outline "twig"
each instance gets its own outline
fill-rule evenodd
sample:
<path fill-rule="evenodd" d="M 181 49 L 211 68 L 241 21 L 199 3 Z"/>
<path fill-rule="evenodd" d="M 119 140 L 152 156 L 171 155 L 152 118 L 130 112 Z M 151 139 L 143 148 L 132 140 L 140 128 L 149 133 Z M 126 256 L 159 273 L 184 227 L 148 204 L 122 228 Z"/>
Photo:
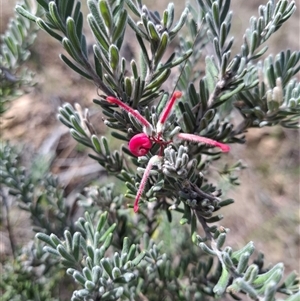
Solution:
<path fill-rule="evenodd" d="M 194 212 L 196 215 L 198 220 L 202 226 L 205 232 L 206 238 L 211 241 L 213 241 L 213 237 L 207 224 L 203 216 L 201 216 L 199 212 L 196 210 L 194 210 Z"/>

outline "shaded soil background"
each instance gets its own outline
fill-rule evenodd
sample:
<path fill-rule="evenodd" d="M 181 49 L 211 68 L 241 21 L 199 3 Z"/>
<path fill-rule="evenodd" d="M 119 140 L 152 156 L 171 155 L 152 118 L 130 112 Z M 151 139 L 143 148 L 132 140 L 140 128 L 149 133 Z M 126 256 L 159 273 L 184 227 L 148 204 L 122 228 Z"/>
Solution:
<path fill-rule="evenodd" d="M 236 161 L 241 158 L 248 167 L 240 173 L 241 186 L 234 188 L 222 184 L 227 196 L 232 197 L 236 203 L 222 210 L 225 217 L 221 224 L 232 230 L 228 237 L 227 244 L 238 249 L 252 239 L 258 251 L 265 253 L 267 264 L 283 261 L 288 272 L 294 269 L 299 270 L 299 147 L 299 132 L 295 130 L 288 130 L 278 127 L 251 130 L 247 134 L 247 143 L 243 145 L 233 145 L 231 153 L 223 160 Z M 98 129 L 98 133 L 102 134 L 106 131 L 99 108 L 92 103 L 92 99 L 97 97 L 95 86 L 70 70 L 60 61 L 58 54 L 62 52 L 62 47 L 56 41 L 40 30 L 36 41 L 32 48 L 32 55 L 28 65 L 36 74 L 35 80 L 37 84 L 30 93 L 14 101 L 0 123 L 2 139 L 8 139 L 16 143 L 25 145 L 25 149 L 30 153 L 52 154 L 51 170 L 58 175 L 63 184 L 73 188 L 85 177 L 93 177 L 103 169 L 94 162 L 86 157 L 86 150 L 79 148 L 75 141 L 69 137 L 68 130 L 56 120 L 57 107 L 65 102 L 80 103 L 82 107 L 90 107 L 93 123 Z M 274 54 L 284 49 L 299 50 L 299 9 L 293 17 L 269 42 L 270 48 L 268 54 Z M 239 41 L 248 25 L 249 16 L 257 14 L 257 6 L 267 1 L 246 1 L 234 0 L 231 7 L 234 12 L 232 33 Z M 32 236 L 27 215 L 21 212 L 11 215 L 16 240 L 21 244 L 29 240 Z M 5 30 L 7 21 L 12 14 L 15 1 L 1 0 L 1 34 Z M 1 254 L 10 254 L 8 236 L 3 225 L 1 225 Z M 152 8 L 162 12 L 168 2 L 164 0 L 157 1 L 144 1 Z M 178 16 L 185 1 L 175 1 Z M 128 47 L 134 51 L 135 44 L 128 39 Z"/>

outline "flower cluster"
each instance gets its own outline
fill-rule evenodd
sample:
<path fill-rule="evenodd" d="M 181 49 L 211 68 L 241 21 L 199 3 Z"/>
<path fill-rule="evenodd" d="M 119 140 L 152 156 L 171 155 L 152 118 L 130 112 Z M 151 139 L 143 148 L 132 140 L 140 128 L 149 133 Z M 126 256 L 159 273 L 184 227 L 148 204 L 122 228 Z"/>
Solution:
<path fill-rule="evenodd" d="M 158 144 L 160 147 L 157 155 L 155 155 L 149 160 L 141 181 L 134 204 L 134 212 L 138 212 L 138 204 L 143 192 L 153 166 L 160 166 L 163 159 L 164 148 L 171 143 L 177 144 L 183 141 L 188 141 L 196 143 L 204 143 L 219 148 L 224 152 L 228 152 L 231 148 L 227 145 L 208 138 L 193 134 L 185 133 L 178 133 L 173 136 L 171 140 L 165 140 L 163 133 L 164 133 L 164 126 L 171 112 L 176 100 L 182 96 L 181 91 L 175 91 L 166 105 L 160 116 L 155 129 L 153 127 L 139 112 L 133 109 L 115 97 L 109 96 L 106 99 L 109 103 L 116 104 L 134 117 L 143 127 L 143 132 L 132 137 L 129 142 L 129 149 L 133 155 L 138 157 L 146 155 L 151 149 L 154 144 Z"/>

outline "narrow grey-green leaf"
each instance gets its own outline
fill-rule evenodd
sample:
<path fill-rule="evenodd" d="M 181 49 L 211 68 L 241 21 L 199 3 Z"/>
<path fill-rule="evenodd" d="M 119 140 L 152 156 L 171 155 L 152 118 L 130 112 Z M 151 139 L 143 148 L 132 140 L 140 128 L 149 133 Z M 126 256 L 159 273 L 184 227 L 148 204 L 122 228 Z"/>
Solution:
<path fill-rule="evenodd" d="M 60 15 L 59 14 L 57 6 L 55 2 L 54 1 L 50 1 L 52 2 L 49 2 L 49 12 L 58 29 L 59 29 L 63 32 L 65 32 L 65 25 L 62 20 Z"/>
<path fill-rule="evenodd" d="M 188 13 L 189 13 L 189 9 L 187 8 L 185 8 L 179 20 L 175 26 L 174 26 L 169 34 L 170 36 L 170 40 L 172 40 L 184 25 L 187 19 Z"/>
<path fill-rule="evenodd" d="M 41 18 L 37 18 L 36 22 L 39 27 L 44 30 L 50 35 L 54 38 L 61 42 L 62 42 L 63 38 L 63 37 L 58 34 L 49 27 Z"/>
<path fill-rule="evenodd" d="M 99 3 L 99 9 L 105 24 L 107 28 L 111 31 L 113 27 L 113 20 L 112 13 L 109 6 L 108 2 L 104 0 L 100 0 Z"/>
<path fill-rule="evenodd" d="M 80 248 L 80 240 L 82 236 L 80 232 L 76 232 L 73 234 L 72 247 L 72 252 L 75 259 L 77 261 L 79 260 Z"/>
<path fill-rule="evenodd" d="M 57 248 L 57 250 L 61 256 L 65 259 L 70 262 L 74 262 L 74 258 L 73 257 L 62 245 L 58 245 Z"/>
<path fill-rule="evenodd" d="M 150 42 L 153 43 L 151 42 L 155 41 L 157 45 L 158 44 L 160 40 L 160 36 L 153 22 L 149 21 L 148 22 L 147 26 L 149 33 L 149 34 L 151 38 Z"/>
<path fill-rule="evenodd" d="M 82 274 L 77 271 L 76 270 L 73 274 L 74 279 L 78 282 L 84 286 L 85 284 L 86 279 L 84 278 Z"/>
<path fill-rule="evenodd" d="M 139 17 L 141 16 L 139 11 L 138 9 L 131 0 L 126 0 L 126 3 L 131 10 L 135 15 Z"/>
<path fill-rule="evenodd" d="M 139 255 L 132 260 L 133 266 L 137 266 L 146 255 L 146 252 L 144 251 L 142 251 Z"/>
<path fill-rule="evenodd" d="M 206 80 L 209 92 L 211 93 L 214 89 L 218 76 L 218 69 L 214 61 L 213 57 L 208 56 L 207 55 L 205 59 L 206 67 Z"/>
<path fill-rule="evenodd" d="M 107 41 L 105 36 L 101 30 L 101 29 L 98 25 L 93 15 L 91 14 L 90 13 L 87 17 L 87 20 L 92 31 L 95 37 L 101 46 L 107 51 L 108 51 L 109 47 L 109 42 Z"/>
<path fill-rule="evenodd" d="M 131 97 L 133 88 L 132 85 L 131 79 L 129 77 L 125 77 L 124 81 L 125 91 L 126 95 L 129 97 Z"/>
<path fill-rule="evenodd" d="M 134 30 L 137 35 L 147 40 L 148 41 L 149 41 L 149 37 L 138 27 L 132 18 L 128 15 L 128 19 L 127 21 L 129 26 Z"/>
<path fill-rule="evenodd" d="M 110 66 L 115 72 L 118 68 L 119 64 L 119 52 L 118 48 L 114 45 L 111 45 L 109 48 L 109 60 Z"/>
<path fill-rule="evenodd" d="M 117 283 L 123 284 L 127 283 L 131 281 L 136 277 L 134 273 L 128 272 L 119 277 L 114 279 L 114 282 Z"/>
<path fill-rule="evenodd" d="M 259 32 L 255 31 L 253 32 L 252 32 L 250 44 L 250 55 L 253 55 L 255 51 L 258 46 L 258 33 Z"/>
<path fill-rule="evenodd" d="M 105 212 L 101 214 L 97 225 L 96 227 L 96 231 L 100 233 L 103 227 L 106 222 L 108 214 L 109 213 Z"/>
<path fill-rule="evenodd" d="M 164 32 L 161 37 L 160 40 L 160 42 L 154 58 L 154 66 L 157 66 L 164 54 L 167 48 L 169 40 L 169 36 L 167 32 Z"/>
<path fill-rule="evenodd" d="M 174 19 L 174 3 L 170 2 L 172 3 L 169 3 L 167 8 L 168 14 L 168 18 L 166 26 L 168 30 L 170 29 L 173 23 Z"/>
<path fill-rule="evenodd" d="M 241 91 L 242 90 L 244 89 L 245 85 L 244 83 L 238 86 L 233 90 L 229 92 L 227 92 L 219 97 L 219 101 L 224 101 L 230 98 Z"/>
<path fill-rule="evenodd" d="M 148 84 L 149 85 L 145 87 L 145 90 L 149 90 L 154 88 L 159 87 L 166 81 L 169 76 L 171 72 L 171 70 L 167 69 L 168 70 L 164 70 L 161 74 Z"/>
<path fill-rule="evenodd" d="M 112 267 L 110 261 L 108 260 L 110 259 L 104 258 L 100 260 L 100 262 L 103 268 L 109 276 L 111 279 L 112 277 Z"/>
<path fill-rule="evenodd" d="M 101 237 L 99 240 L 99 244 L 100 243 L 106 240 L 107 236 L 108 236 L 113 233 L 116 227 L 116 224 L 115 223 L 111 225 L 105 232 Z"/>
<path fill-rule="evenodd" d="M 147 64 L 147 67 L 148 65 L 150 69 L 151 63 L 151 62 L 148 55 L 147 49 L 142 38 L 138 35 L 136 35 L 136 37 L 141 48 L 142 52 L 142 53 Z"/>
<path fill-rule="evenodd" d="M 39 17 L 37 17 L 29 12 L 29 11 L 24 9 L 22 6 L 18 5 L 16 5 L 16 8 L 15 8 L 18 13 L 24 17 L 30 20 L 30 21 L 37 22 L 38 18 Z"/>
<path fill-rule="evenodd" d="M 69 60 L 65 55 L 61 54 L 60 57 L 64 63 L 66 63 L 69 67 L 82 76 L 90 80 L 92 80 L 92 77 L 84 71 L 82 70 Z"/>
<path fill-rule="evenodd" d="M 63 38 L 62 43 L 62 44 L 64 48 L 68 53 L 75 61 L 81 65 L 84 65 L 83 58 L 81 56 L 74 47 L 70 40 L 67 38 Z"/>
<path fill-rule="evenodd" d="M 75 22 L 74 21 L 71 17 L 68 17 L 66 22 L 67 26 L 67 33 L 68 37 L 72 44 L 75 48 L 78 53 L 82 53 L 81 48 L 81 44 L 79 39 L 77 35 Z"/>
<path fill-rule="evenodd" d="M 118 40 L 125 30 L 127 22 L 127 19 L 128 15 L 126 10 L 123 10 L 120 15 L 118 19 L 117 23 L 114 29 L 112 40 L 113 43 L 116 43 L 117 39 Z"/>
<path fill-rule="evenodd" d="M 223 264 L 222 267 L 222 271 L 221 276 L 218 281 L 216 285 L 214 286 L 213 291 L 216 295 L 220 296 L 224 293 L 226 289 L 230 278 L 230 274 L 226 267 Z"/>
<path fill-rule="evenodd" d="M 37 238 L 42 241 L 46 243 L 55 249 L 56 249 L 56 245 L 48 235 L 44 233 L 38 233 L 36 234 L 36 238 Z"/>
<path fill-rule="evenodd" d="M 220 22 L 219 9 L 219 5 L 217 1 L 215 1 L 214 3 L 213 1 L 211 12 L 212 10 L 212 14 L 215 25 L 215 28 L 219 30 L 220 26 Z"/>
<path fill-rule="evenodd" d="M 132 59 L 131 64 L 130 62 L 132 72 L 135 79 L 137 80 L 139 77 L 138 73 L 138 69 L 135 61 L 133 60 Z"/>
<path fill-rule="evenodd" d="M 109 156 L 110 156 L 111 152 L 110 154 L 110 151 L 107 139 L 105 136 L 102 136 L 101 139 L 101 149 L 103 149 L 103 151 L 102 151 L 104 155 Z"/>
<path fill-rule="evenodd" d="M 101 296 L 101 301 L 113 301 L 117 300 L 123 295 L 124 289 L 123 287 L 117 287 L 105 293 Z"/>
<path fill-rule="evenodd" d="M 101 149 L 100 142 L 97 136 L 96 135 L 92 135 L 91 140 L 94 148 L 96 152 L 101 153 Z"/>

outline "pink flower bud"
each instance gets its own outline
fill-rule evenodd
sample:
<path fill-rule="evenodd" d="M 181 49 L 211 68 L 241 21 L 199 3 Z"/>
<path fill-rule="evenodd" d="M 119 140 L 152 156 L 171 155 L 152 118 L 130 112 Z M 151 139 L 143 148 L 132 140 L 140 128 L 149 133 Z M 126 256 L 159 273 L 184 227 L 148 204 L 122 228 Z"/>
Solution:
<path fill-rule="evenodd" d="M 144 133 L 139 133 L 132 137 L 129 142 L 129 149 L 133 155 L 137 156 L 137 157 L 145 155 L 148 153 L 152 146 L 152 143 L 149 137 Z"/>

